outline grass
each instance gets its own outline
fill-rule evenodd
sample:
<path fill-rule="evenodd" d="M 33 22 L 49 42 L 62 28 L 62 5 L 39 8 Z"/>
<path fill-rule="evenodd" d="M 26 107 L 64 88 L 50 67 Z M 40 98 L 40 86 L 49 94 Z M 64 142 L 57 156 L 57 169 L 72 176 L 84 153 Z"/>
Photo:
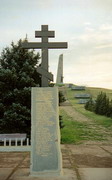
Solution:
<path fill-rule="evenodd" d="M 61 143 L 68 144 L 79 144 L 83 143 L 84 140 L 96 140 L 100 141 L 102 140 L 106 140 L 104 136 L 104 134 L 100 133 L 94 129 L 91 128 L 88 123 L 84 122 L 83 123 L 81 122 L 73 121 L 73 119 L 67 115 L 65 111 L 64 110 L 60 110 L 60 116 L 61 114 L 63 118 L 63 122 L 65 126 L 62 130 L 61 128 Z"/>
<path fill-rule="evenodd" d="M 88 111 L 84 109 L 84 110 L 81 111 L 82 113 L 83 114 L 87 117 L 93 119 L 91 120 L 95 120 L 93 121 L 98 125 L 102 125 L 104 127 L 112 130 L 112 118 L 109 118 L 105 116 L 95 114 L 95 113 Z"/>
<path fill-rule="evenodd" d="M 86 90 L 86 92 L 91 94 L 93 98 L 96 98 L 97 96 L 101 91 L 106 93 L 110 100 L 112 99 L 112 90 L 108 89 L 101 88 L 87 87 Z"/>
<path fill-rule="evenodd" d="M 92 112 L 85 110 L 84 105 L 80 104 L 77 104 L 78 100 L 74 98 L 74 95 L 78 93 L 89 93 L 91 94 L 93 98 L 97 98 L 96 97 L 101 91 L 106 92 L 106 93 L 110 100 L 111 98 L 112 100 L 112 90 L 105 89 L 95 88 L 87 88 L 86 91 L 74 91 L 68 88 L 67 87 L 67 92 L 66 90 L 67 97 L 73 106 L 77 111 L 81 113 L 87 117 L 92 119 L 97 125 L 102 125 L 102 126 L 112 130 L 112 118 L 109 118 L 105 116 L 98 115 Z"/>

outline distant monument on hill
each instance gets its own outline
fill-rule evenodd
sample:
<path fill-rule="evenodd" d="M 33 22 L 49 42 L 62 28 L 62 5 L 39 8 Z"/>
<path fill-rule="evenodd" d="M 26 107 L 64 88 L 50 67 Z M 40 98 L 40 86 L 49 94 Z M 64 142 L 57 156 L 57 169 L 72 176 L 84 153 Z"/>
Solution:
<path fill-rule="evenodd" d="M 62 53 L 59 57 L 58 67 L 57 71 L 57 75 L 56 84 L 63 84 L 63 55 Z"/>

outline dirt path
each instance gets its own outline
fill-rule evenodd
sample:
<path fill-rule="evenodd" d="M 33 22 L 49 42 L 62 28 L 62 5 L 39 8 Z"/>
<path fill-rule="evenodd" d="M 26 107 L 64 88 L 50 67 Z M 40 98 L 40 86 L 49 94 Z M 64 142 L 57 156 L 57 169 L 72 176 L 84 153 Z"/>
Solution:
<path fill-rule="evenodd" d="M 63 103 L 63 106 L 60 106 L 60 109 L 64 110 L 68 115 L 68 116 L 73 117 L 71 118 L 75 121 L 84 122 L 89 122 L 87 121 L 92 122 L 91 120 L 80 113 L 75 110 L 72 106 L 65 106 Z"/>

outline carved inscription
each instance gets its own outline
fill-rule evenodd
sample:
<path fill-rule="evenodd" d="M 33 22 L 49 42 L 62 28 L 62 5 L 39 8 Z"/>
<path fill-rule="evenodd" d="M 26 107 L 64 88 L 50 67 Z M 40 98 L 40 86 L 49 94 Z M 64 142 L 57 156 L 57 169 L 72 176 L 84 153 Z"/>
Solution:
<path fill-rule="evenodd" d="M 47 176 L 58 176 L 63 174 L 61 174 L 62 166 L 61 154 L 60 147 L 60 141 L 59 122 L 58 101 L 58 88 L 56 87 L 41 88 L 33 87 L 32 90 L 32 109 L 31 113 L 32 117 L 31 128 L 31 144 L 32 142 L 31 151 L 31 175 L 39 177 L 42 176 L 46 177 Z"/>
<path fill-rule="evenodd" d="M 41 156 L 45 156 L 52 155 L 52 153 L 53 153 L 51 149 L 52 149 L 52 143 L 54 139 L 52 131 L 55 125 L 55 122 L 52 121 L 52 117 L 55 117 L 56 115 L 56 113 L 53 107 L 53 97 L 52 92 L 46 92 L 46 94 L 44 93 L 45 94 L 44 96 L 41 90 L 37 95 L 36 98 L 36 130 L 37 128 L 36 135 L 36 140 L 37 138 L 36 147 L 36 151 L 37 155 Z"/>
<path fill-rule="evenodd" d="M 39 101 L 46 101 L 44 100 L 49 101 L 53 99 L 52 93 L 50 91 L 45 93 L 47 94 L 45 95 L 44 96 L 41 90 L 36 96 L 36 100 Z"/>

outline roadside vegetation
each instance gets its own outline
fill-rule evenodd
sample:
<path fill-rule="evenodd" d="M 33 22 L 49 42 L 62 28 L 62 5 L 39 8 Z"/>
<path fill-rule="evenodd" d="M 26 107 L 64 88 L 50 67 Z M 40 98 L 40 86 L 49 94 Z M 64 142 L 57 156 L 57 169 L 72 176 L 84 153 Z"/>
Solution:
<path fill-rule="evenodd" d="M 97 95 L 97 97 L 94 101 L 91 97 L 90 99 L 85 105 L 85 109 L 89 111 L 93 112 L 97 114 L 102 115 L 109 117 L 111 117 L 112 119 L 112 100 L 109 100 L 109 97 L 105 94 L 107 93 L 101 92 Z"/>
<path fill-rule="evenodd" d="M 91 125 L 90 124 L 86 122 L 81 122 L 75 121 L 71 118 L 73 117 L 68 116 L 66 112 L 62 110 L 61 109 L 60 114 L 61 114 L 63 118 L 64 128 L 61 129 L 61 143 L 64 144 L 80 144 L 84 142 L 85 141 L 90 141 L 88 140 L 95 141 L 100 141 L 107 140 L 105 134 L 103 132 L 99 132 L 97 128 L 91 128 Z"/>
<path fill-rule="evenodd" d="M 72 105 L 75 109 L 76 110 L 81 113 L 87 117 L 92 119 L 94 122 L 107 128 L 112 129 L 112 119 L 111 117 L 107 117 L 103 115 L 96 114 L 93 112 L 86 110 L 83 104 L 78 104 L 78 100 L 74 98 L 74 95 L 78 93 L 90 93 L 92 96 L 93 100 L 95 100 L 101 91 L 102 92 L 106 93 L 107 96 L 110 100 L 111 102 L 112 98 L 112 90 L 107 89 L 95 88 L 88 88 L 84 91 L 72 91 L 71 89 L 67 88 L 66 90 L 66 94 L 68 99 Z"/>
<path fill-rule="evenodd" d="M 104 142 L 108 143 L 111 141 L 112 137 L 112 119 L 111 117 L 107 117 L 103 115 L 99 115 L 94 113 L 94 112 L 86 110 L 84 104 L 78 104 L 78 101 L 75 97 L 74 99 L 75 94 L 82 93 L 89 93 L 91 94 L 93 99 L 97 99 L 96 98 L 101 91 L 107 94 L 107 96 L 111 101 L 112 97 L 112 90 L 96 88 L 88 88 L 84 91 L 74 91 L 69 88 L 65 88 L 64 93 L 66 97 L 70 102 L 75 111 L 79 112 L 79 113 L 84 115 L 88 120 L 87 122 L 83 122 L 75 121 L 72 115 L 68 115 L 68 108 L 66 108 L 66 112 L 63 108 L 60 108 L 60 115 L 62 116 L 63 120 L 64 127 L 61 130 L 61 143 L 68 144 L 80 144 L 89 141 L 100 142 Z"/>

